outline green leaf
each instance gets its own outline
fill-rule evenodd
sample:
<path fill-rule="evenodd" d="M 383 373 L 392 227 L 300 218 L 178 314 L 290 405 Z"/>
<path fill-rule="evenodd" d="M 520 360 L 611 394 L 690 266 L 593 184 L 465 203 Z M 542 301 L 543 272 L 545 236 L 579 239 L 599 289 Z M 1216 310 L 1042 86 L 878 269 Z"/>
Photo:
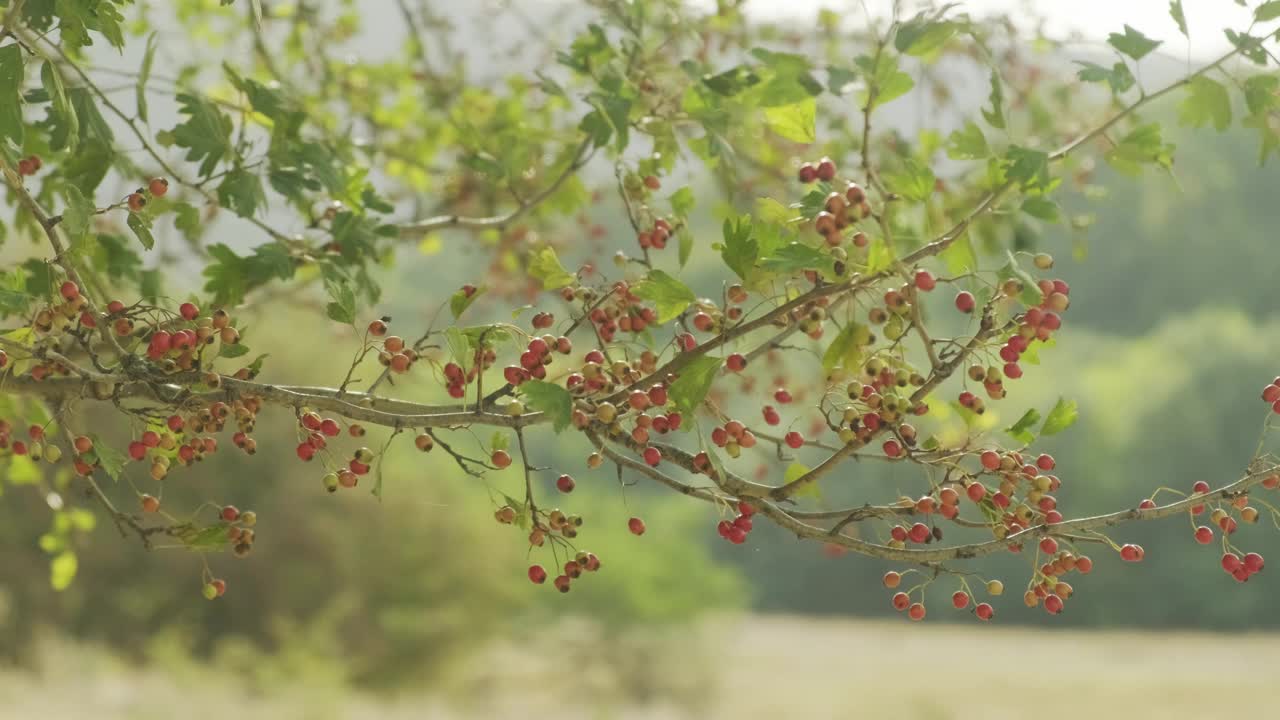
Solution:
<path fill-rule="evenodd" d="M 811 97 L 796 103 L 774 107 L 766 107 L 764 110 L 766 126 L 775 134 L 798 143 L 813 143 L 816 139 L 815 121 L 816 117 L 816 101 Z"/>
<path fill-rule="evenodd" d="M 1182 0 L 1171 0 L 1169 10 L 1170 17 L 1174 20 L 1182 34 L 1189 39 L 1189 33 L 1185 16 Z M 1279 2 L 1274 4 L 1280 5 Z"/>
<path fill-rule="evenodd" d="M 970 236 L 966 233 L 965 237 L 959 238 L 950 244 L 939 256 L 946 266 L 949 274 L 957 276 L 978 270 L 978 261 Z"/>
<path fill-rule="evenodd" d="M 67 204 L 62 214 L 62 225 L 70 237 L 74 240 L 81 238 L 89 231 L 92 217 L 96 209 L 93 203 L 86 199 L 76 186 L 68 184 L 63 189 L 63 194 Z"/>
<path fill-rule="evenodd" d="M 156 48 L 156 32 L 153 31 L 147 38 L 144 54 L 135 88 L 137 112 L 138 117 L 144 124 L 148 122 L 148 107 L 146 95 L 146 88 L 153 65 Z"/>
<path fill-rule="evenodd" d="M 659 324 L 665 324 L 675 319 L 691 304 L 697 299 L 694 292 L 685 284 L 662 270 L 654 269 L 642 280 L 633 286 L 632 291 L 636 296 L 654 303 Z"/>
<path fill-rule="evenodd" d="M 690 187 L 684 185 L 669 197 L 673 215 L 681 221 L 687 221 L 687 217 L 693 210 L 695 206 L 695 197 Z M 676 230 L 678 245 L 678 259 L 681 267 L 685 266 L 692 252 L 694 244 L 694 237 L 687 227 L 681 227 Z M 687 222 L 682 222 L 681 225 L 687 225 Z"/>
<path fill-rule="evenodd" d="M 799 463 L 791 463 L 784 473 L 784 484 L 793 482 L 808 474 L 811 468 Z M 806 497 L 820 500 L 822 496 L 820 485 L 818 482 L 810 481 L 793 493 L 793 497 L 801 498 Z"/>
<path fill-rule="evenodd" d="M 331 266 L 327 265 L 322 267 L 322 281 L 326 291 L 331 300 L 326 307 L 326 314 L 329 319 L 344 324 L 353 325 L 356 317 L 356 298 L 348 278 L 340 271 Z"/>
<path fill-rule="evenodd" d="M 1126 23 L 1124 27 L 1124 33 L 1111 33 L 1108 37 L 1108 43 L 1118 51 L 1136 60 L 1140 60 L 1160 45 L 1162 41 L 1152 40 Z"/>
<path fill-rule="evenodd" d="M 885 242 L 883 238 L 876 237 L 868 247 L 867 264 L 867 272 L 875 274 L 890 269 L 896 260 L 894 252 Z"/>
<path fill-rule="evenodd" d="M 1021 418 L 1013 425 L 1005 429 L 1006 433 L 1025 445 L 1028 445 L 1035 441 L 1036 436 L 1032 429 L 1036 423 L 1040 422 L 1041 417 L 1040 413 L 1033 408 L 1027 410 Z"/>
<path fill-rule="evenodd" d="M 50 133 L 50 147 L 56 150 L 65 147 L 73 149 L 79 138 L 79 127 L 78 116 L 63 83 L 61 75 L 53 63 L 44 62 L 41 69 L 42 86 L 50 97 L 51 103 L 50 117 L 55 128 Z"/>
<path fill-rule="evenodd" d="M 124 19 L 116 3 L 105 0 L 54 0 L 53 4 L 59 20 L 59 28 L 62 41 L 72 48 L 76 48 L 93 45 L 87 31 L 95 31 L 101 33 L 111 45 L 119 49 L 123 48 L 124 42 L 123 33 L 120 24 Z"/>
<path fill-rule="evenodd" d="M 203 228 L 199 211 L 191 204 L 183 202 L 173 204 L 173 209 L 176 216 L 174 221 L 175 227 L 190 239 L 198 238 L 202 234 Z"/>
<path fill-rule="evenodd" d="M 71 550 L 65 550 L 53 558 L 50 563 L 50 585 L 56 591 L 62 591 L 68 588 L 76 576 L 78 569 L 78 562 L 76 554 Z"/>
<path fill-rule="evenodd" d="M 954 131 L 948 136 L 947 153 L 949 158 L 957 160 L 966 160 L 981 159 L 989 156 L 991 151 L 984 135 L 980 127 L 969 119 L 962 129 Z"/>
<path fill-rule="evenodd" d="M 827 66 L 828 82 L 827 86 L 830 92 L 836 95 L 843 95 L 851 89 L 858 77 L 858 74 L 851 70 L 832 65 Z"/>
<path fill-rule="evenodd" d="M 476 288 L 469 296 L 465 291 L 461 290 L 456 291 L 450 298 L 450 310 L 455 320 L 459 318 L 468 307 L 486 291 L 485 287 Z"/>
<path fill-rule="evenodd" d="M 845 325 L 828 346 L 823 355 L 822 362 L 824 371 L 828 372 L 837 367 L 854 368 L 861 364 L 863 353 L 863 348 L 870 344 L 872 337 L 870 330 L 867 326 L 851 321 Z"/>
<path fill-rule="evenodd" d="M 770 77 L 757 91 L 752 93 L 756 100 L 755 104 L 761 107 L 774 107 L 794 104 L 822 93 L 824 87 L 813 77 L 810 60 L 804 55 L 772 51 L 761 48 L 753 48 L 750 54 L 762 62 Z"/>
<path fill-rule="evenodd" d="M 1254 11 L 1254 18 L 1256 22 L 1266 22 L 1280 17 L 1280 0 L 1270 0 L 1256 7 Z"/>
<path fill-rule="evenodd" d="M 1246 103 L 1249 113 L 1255 115 L 1265 113 L 1270 110 L 1280 107 L 1280 96 L 1277 95 L 1277 91 L 1280 87 L 1280 77 L 1267 74 L 1261 74 L 1249 77 L 1244 82 L 1244 92 Z"/>
<path fill-rule="evenodd" d="M 457 326 L 446 329 L 445 337 L 454 361 L 463 369 L 464 373 L 468 372 L 474 360 L 474 348 L 470 339 Z"/>
<path fill-rule="evenodd" d="M 1078 420 L 1078 408 L 1076 402 L 1060 398 L 1045 420 L 1040 432 L 1041 435 L 1055 435 L 1067 429 Z"/>
<path fill-rule="evenodd" d="M 1175 146 L 1164 143 L 1160 123 L 1151 123 L 1134 129 L 1107 151 L 1104 156 L 1108 163 L 1121 172 L 1135 176 L 1141 173 L 1142 166 L 1148 164 L 1156 164 L 1167 169 L 1172 167 Z"/>
<path fill-rule="evenodd" d="M 828 273 L 833 272 L 833 260 L 831 256 L 823 253 L 814 248 L 799 242 L 791 242 L 776 249 L 767 256 L 761 258 L 758 263 L 760 269 L 770 272 L 788 275 L 807 270 L 816 270 Z"/>
<path fill-rule="evenodd" d="M 1006 125 L 1003 108 L 1004 103 L 1003 86 L 998 72 L 993 68 L 990 73 L 989 81 L 990 85 L 989 101 L 992 109 L 982 108 L 981 111 L 988 124 L 997 129 L 1004 129 Z"/>
<path fill-rule="evenodd" d="M 693 211 L 696 201 L 694 194 L 690 187 L 684 186 L 675 191 L 671 196 L 669 200 L 673 214 L 679 217 L 685 217 Z"/>
<path fill-rule="evenodd" d="M 218 357 L 227 358 L 234 358 L 246 355 L 250 352 L 250 348 L 242 343 L 235 344 L 222 344 L 219 349 Z"/>
<path fill-rule="evenodd" d="M 934 190 L 936 179 L 932 170 L 926 165 L 918 163 L 912 159 L 908 158 L 903 161 L 902 167 L 897 172 L 886 174 L 885 179 L 891 190 L 908 199 L 917 202 L 923 202 L 931 196 Z"/>
<path fill-rule="evenodd" d="M 1183 124 L 1198 128 L 1210 123 L 1219 131 L 1225 130 L 1230 125 L 1232 114 L 1229 95 L 1226 87 L 1217 81 L 1202 75 L 1194 78 L 1187 86 L 1189 94 L 1179 106 L 1179 119 Z"/>
<path fill-rule="evenodd" d="M 21 95 L 23 76 L 23 60 L 20 46 L 15 42 L 0 48 L 0 140 L 8 137 L 15 145 L 22 146 L 24 138 Z"/>
<path fill-rule="evenodd" d="M 154 248 L 155 240 L 151 230 L 151 222 L 141 214 L 131 212 L 128 217 L 127 224 L 144 248 L 148 250 Z"/>
<path fill-rule="evenodd" d="M 232 210 L 241 217 L 250 218 L 266 205 L 266 197 L 260 176 L 240 168 L 238 168 L 226 174 L 217 189 L 218 200 L 222 206 Z"/>
<path fill-rule="evenodd" d="M 1061 209 L 1057 203 L 1045 197 L 1039 196 L 1026 197 L 1021 206 L 1021 211 L 1040 220 L 1055 223 L 1061 219 Z"/>
<path fill-rule="evenodd" d="M 1122 93 L 1133 87 L 1136 81 L 1128 66 L 1123 62 L 1117 62 L 1109 69 L 1091 62 L 1077 61 L 1077 64 L 1082 66 L 1077 75 L 1080 80 L 1086 82 L 1107 82 L 1115 93 Z"/>
<path fill-rule="evenodd" d="M 119 481 L 120 475 L 128 461 L 127 457 L 110 443 L 92 432 L 89 436 L 93 443 L 93 451 L 96 456 L 101 467 L 112 480 Z"/>
<path fill-rule="evenodd" d="M 1262 39 L 1246 33 L 1239 33 L 1229 28 L 1224 30 L 1225 35 L 1231 44 L 1238 49 L 1243 56 L 1259 66 L 1267 66 L 1268 54 L 1262 43 Z"/>
<path fill-rule="evenodd" d="M 940 48 L 955 35 L 959 28 L 956 23 L 948 21 L 937 21 L 926 19 L 924 12 L 900 25 L 895 36 L 894 43 L 897 50 L 911 56 L 925 56 Z"/>
<path fill-rule="evenodd" d="M 709 75 L 703 78 L 703 83 L 714 92 L 723 96 L 734 96 L 759 83 L 762 79 L 748 65 L 740 65 L 713 76 Z"/>
<path fill-rule="evenodd" d="M 860 100 L 867 111 L 888 103 L 911 91 L 915 85 L 911 76 L 899 69 L 898 58 L 890 53 L 881 53 L 878 60 L 867 56 L 859 56 L 854 62 L 867 77 L 867 89 Z"/>
<path fill-rule="evenodd" d="M 520 391 L 525 398 L 530 408 L 546 414 L 552 421 L 554 431 L 558 433 L 569 427 L 572 415 L 572 399 L 568 390 L 554 383 L 536 380 L 528 380 L 519 386 Z"/>
<path fill-rule="evenodd" d="M 230 139 L 232 124 L 229 118 L 210 101 L 202 97 L 181 93 L 176 96 L 181 114 L 188 116 L 187 120 L 174 128 L 172 132 L 174 143 L 189 150 L 185 159 L 192 162 L 201 162 L 199 173 L 202 177 L 209 177 L 222 160 L 234 154 Z"/>
<path fill-rule="evenodd" d="M 708 356 L 702 356 L 693 360 L 679 373 L 679 377 L 669 387 L 668 395 L 678 410 L 691 418 L 697 408 L 701 405 L 709 391 L 721 367 L 720 359 Z"/>
<path fill-rule="evenodd" d="M 732 270 L 745 282 L 750 282 L 759 250 L 758 244 L 752 236 L 752 223 L 749 215 L 744 215 L 735 220 L 726 219 L 722 225 L 724 244 L 721 252 L 722 258 L 728 267 Z"/>
<path fill-rule="evenodd" d="M 42 477 L 41 469 L 27 456 L 19 456 L 9 455 L 8 468 L 5 468 L 5 479 L 12 485 L 27 485 L 34 484 L 40 481 Z"/>
<path fill-rule="evenodd" d="M 1005 156 L 1003 167 L 1007 179 L 1018 183 L 1026 190 L 1043 190 L 1048 189 L 1051 179 L 1049 172 L 1049 155 L 1045 152 L 1021 147 L 1016 145 L 1010 147 Z"/>
<path fill-rule="evenodd" d="M 570 285 L 575 282 L 575 277 L 567 271 L 561 263 L 554 249 L 548 245 L 531 252 L 528 264 L 528 272 L 531 277 L 540 281 L 544 290 L 556 290 Z"/>

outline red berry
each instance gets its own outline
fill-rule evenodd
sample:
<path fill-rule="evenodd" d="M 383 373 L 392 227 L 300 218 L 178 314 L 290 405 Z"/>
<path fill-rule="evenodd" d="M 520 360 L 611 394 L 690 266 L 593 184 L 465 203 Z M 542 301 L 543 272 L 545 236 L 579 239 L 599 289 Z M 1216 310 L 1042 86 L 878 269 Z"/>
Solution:
<path fill-rule="evenodd" d="M 926 270 L 918 270 L 914 277 L 914 281 L 915 285 L 919 290 L 928 292 L 932 290 L 936 287 L 936 280 L 932 274 Z"/>
<path fill-rule="evenodd" d="M 543 567 L 537 564 L 529 566 L 527 573 L 530 581 L 536 584 L 544 584 L 547 578 L 547 573 Z"/>
<path fill-rule="evenodd" d="M 1058 544 L 1054 538 L 1050 537 L 1046 537 L 1041 540 L 1039 544 L 1040 550 L 1044 553 L 1050 555 L 1056 554 L 1058 550 Z"/>
<path fill-rule="evenodd" d="M 1198 526 L 1194 533 L 1195 540 L 1200 544 L 1206 545 L 1211 543 L 1213 540 L 1213 532 L 1211 528 L 1204 526 Z"/>
<path fill-rule="evenodd" d="M 732 372 L 741 372 L 747 366 L 747 360 L 742 354 L 738 353 L 730 354 L 726 359 L 726 367 Z"/>
<path fill-rule="evenodd" d="M 894 571 L 890 571 L 885 573 L 882 579 L 882 582 L 886 588 L 893 589 L 900 585 L 902 578 L 900 573 Z"/>
<path fill-rule="evenodd" d="M 559 491 L 563 493 L 568 493 L 572 492 L 575 486 L 575 483 L 571 476 L 563 474 L 558 477 L 556 482 L 556 486 Z"/>
<path fill-rule="evenodd" d="M 180 315 L 185 319 L 189 321 L 193 321 L 199 317 L 200 312 L 198 307 L 194 303 L 186 302 L 181 304 L 179 311 Z"/>
<path fill-rule="evenodd" d="M 1064 603 L 1062 599 L 1057 595 L 1050 595 L 1044 599 L 1044 609 L 1051 614 L 1058 614 L 1062 612 Z"/>
<path fill-rule="evenodd" d="M 1129 562 L 1138 562 L 1142 560 L 1145 554 L 1141 546 L 1134 544 L 1127 544 L 1121 547 L 1120 553 L 1122 560 Z"/>
<path fill-rule="evenodd" d="M 980 620 L 987 621 L 993 617 L 994 613 L 993 607 L 989 604 L 984 602 L 975 606 L 975 614 Z"/>
<path fill-rule="evenodd" d="M 1221 559 L 1221 565 L 1226 572 L 1230 573 L 1243 566 L 1239 556 L 1233 553 L 1229 552 L 1223 555 Z"/>
<path fill-rule="evenodd" d="M 1043 471 L 1052 471 L 1056 465 L 1054 458 L 1050 455 L 1046 454 L 1041 454 L 1036 461 L 1036 466 Z"/>
<path fill-rule="evenodd" d="M 778 388 L 774 394 L 774 400 L 780 404 L 787 404 L 793 401 L 792 395 L 786 389 Z"/>
<path fill-rule="evenodd" d="M 1264 402 L 1273 403 L 1280 400 L 1280 387 L 1273 384 L 1265 387 L 1261 396 Z"/>
<path fill-rule="evenodd" d="M 975 482 L 966 487 L 966 495 L 974 502 L 979 502 L 984 498 L 987 493 L 985 486 L 979 482 Z"/>
<path fill-rule="evenodd" d="M 991 450 L 987 450 L 982 453 L 980 459 L 984 468 L 990 471 L 994 471 L 1000 468 L 1001 460 L 999 454 Z"/>
<path fill-rule="evenodd" d="M 768 425 L 778 425 L 780 422 L 780 416 L 776 410 L 776 409 L 771 406 L 765 406 L 763 409 L 763 418 Z"/>
<path fill-rule="evenodd" d="M 908 615 L 911 620 L 916 621 L 923 620 L 926 614 L 926 607 L 921 603 L 916 602 L 910 605 L 908 611 Z"/>
<path fill-rule="evenodd" d="M 1089 574 L 1093 567 L 1093 561 L 1087 556 L 1079 556 L 1076 560 L 1076 570 L 1082 574 Z"/>
<path fill-rule="evenodd" d="M 240 511 L 235 506 L 229 505 L 222 508 L 220 515 L 223 520 L 227 522 L 235 522 L 240 516 Z"/>
<path fill-rule="evenodd" d="M 148 449 L 146 445 L 138 441 L 133 441 L 127 446 L 128 453 L 131 458 L 136 461 L 140 461 L 144 459 Z"/>
<path fill-rule="evenodd" d="M 905 610 L 910 604 L 910 599 L 906 592 L 898 592 L 893 596 L 892 601 L 893 607 L 899 611 Z"/>
<path fill-rule="evenodd" d="M 794 431 L 789 431 L 784 437 L 785 442 L 791 449 L 797 449 L 804 445 L 804 439 L 800 432 Z"/>
<path fill-rule="evenodd" d="M 836 167 L 833 161 L 827 157 L 822 157 L 819 162 L 816 169 L 817 177 L 820 181 L 829 182 L 834 178 L 836 173 Z"/>
<path fill-rule="evenodd" d="M 68 301 L 75 300 L 80 294 L 80 290 L 75 282 L 67 280 L 60 287 L 60 293 L 63 298 Z"/>
<path fill-rule="evenodd" d="M 90 452 L 93 448 L 93 442 L 88 436 L 79 436 L 74 439 L 73 445 L 77 453 L 84 454 Z"/>
<path fill-rule="evenodd" d="M 955 591 L 952 596 L 952 602 L 955 608 L 960 609 L 964 609 L 969 604 L 969 595 L 963 591 Z"/>
<path fill-rule="evenodd" d="M 1198 481 L 1193 484 L 1192 492 L 1196 494 L 1206 494 L 1210 492 L 1210 485 L 1204 481 Z"/>
<path fill-rule="evenodd" d="M 898 441 L 890 439 L 884 442 L 882 446 L 883 451 L 887 457 L 892 458 L 899 457 L 902 453 L 902 446 Z"/>
<path fill-rule="evenodd" d="M 955 305 L 958 310 L 965 313 L 971 313 L 976 306 L 976 299 L 969 291 L 962 291 L 955 296 Z"/>
<path fill-rule="evenodd" d="M 508 452 L 504 450 L 495 450 L 491 455 L 491 461 L 493 465 L 499 469 L 503 469 L 511 465 L 512 459 Z"/>
<path fill-rule="evenodd" d="M 661 452 L 658 448 L 650 446 L 646 448 L 643 453 L 643 457 L 646 463 L 651 466 L 656 466 L 661 462 L 662 456 Z"/>
<path fill-rule="evenodd" d="M 139 193 L 132 193 L 127 198 L 127 203 L 129 210 L 136 213 L 141 211 L 145 206 L 147 202 L 145 196 Z"/>
<path fill-rule="evenodd" d="M 1264 559 L 1259 553 L 1251 552 L 1245 555 L 1243 559 L 1243 567 L 1251 574 L 1259 572 L 1264 568 Z"/>
<path fill-rule="evenodd" d="M 628 527 L 631 533 L 638 536 L 643 535 L 646 529 L 644 521 L 637 517 L 631 517 L 628 522 Z"/>
<path fill-rule="evenodd" d="M 162 177 L 158 177 L 150 180 L 148 184 L 148 188 L 151 194 L 155 197 L 162 197 L 167 193 L 169 186 L 168 180 Z"/>

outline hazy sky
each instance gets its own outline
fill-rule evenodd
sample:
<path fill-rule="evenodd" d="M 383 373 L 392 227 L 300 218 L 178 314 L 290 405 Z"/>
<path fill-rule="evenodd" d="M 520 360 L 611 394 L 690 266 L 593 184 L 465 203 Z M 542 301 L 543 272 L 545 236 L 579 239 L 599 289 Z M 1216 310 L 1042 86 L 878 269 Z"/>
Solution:
<path fill-rule="evenodd" d="M 1064 31 L 1077 30 L 1087 37 L 1101 40 L 1127 23 L 1150 37 L 1166 41 L 1161 50 L 1176 56 L 1185 55 L 1189 43 L 1179 32 L 1168 12 L 1169 0 L 964 0 L 958 5 L 974 14 L 996 11 L 1020 12 L 1029 7 L 1052 22 L 1060 23 Z M 1220 54 L 1230 47 L 1223 33 L 1224 28 L 1242 29 L 1248 26 L 1253 10 L 1239 6 L 1232 0 L 1182 0 L 1191 32 L 1190 45 L 1192 56 L 1199 57 Z M 762 17 L 812 18 L 820 8 L 861 13 L 862 0 L 747 0 L 747 10 Z M 887 14 L 893 6 L 893 0 L 866 0 L 865 4 L 873 13 Z M 905 0 L 902 5 L 912 11 L 922 3 Z M 1249 0 L 1249 5 L 1256 5 L 1258 0 Z M 1276 22 L 1266 25 L 1272 29 Z"/>

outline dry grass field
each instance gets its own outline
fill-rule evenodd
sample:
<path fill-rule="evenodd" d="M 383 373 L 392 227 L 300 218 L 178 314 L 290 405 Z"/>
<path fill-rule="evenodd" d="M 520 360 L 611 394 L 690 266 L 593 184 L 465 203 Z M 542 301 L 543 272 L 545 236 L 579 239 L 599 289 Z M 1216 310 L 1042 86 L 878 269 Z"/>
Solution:
<path fill-rule="evenodd" d="M 621 658 L 589 654 L 600 638 L 583 629 L 580 643 L 560 646 L 561 658 L 586 652 L 587 661 L 569 662 L 540 650 L 537 634 L 485 652 L 454 672 L 445 691 L 385 697 L 352 692 L 313 679 L 305 685 L 282 679 L 250 684 L 241 676 L 188 663 L 132 668 L 97 651 L 56 643 L 43 644 L 41 667 L 35 672 L 9 670 L 0 673 L 0 718 L 30 720 L 149 720 L 153 718 L 275 720 L 546 717 L 633 720 L 827 718 L 921 720 L 1036 718 L 1040 720 L 1139 718 L 1170 720 L 1278 716 L 1280 695 L 1271 670 L 1280 665 L 1280 637 L 1273 635 L 1218 635 L 1187 633 L 1093 633 L 987 626 L 838 621 L 748 616 L 710 623 Z M 560 638 L 577 634 L 570 626 L 556 630 Z"/>

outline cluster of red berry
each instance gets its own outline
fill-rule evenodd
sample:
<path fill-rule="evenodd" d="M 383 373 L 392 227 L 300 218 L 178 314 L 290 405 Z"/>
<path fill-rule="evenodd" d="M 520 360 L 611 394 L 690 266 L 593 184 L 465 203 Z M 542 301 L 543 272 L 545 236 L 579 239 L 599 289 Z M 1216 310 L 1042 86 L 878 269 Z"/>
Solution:
<path fill-rule="evenodd" d="M 553 580 L 554 587 L 562 593 L 568 593 L 572 581 L 581 577 L 584 572 L 597 572 L 601 566 L 599 558 L 593 553 L 585 551 L 578 551 L 573 559 L 566 562 L 563 567 L 563 573 Z M 535 584 L 544 584 L 548 576 L 547 572 L 541 565 L 535 564 L 528 568 L 527 574 L 531 582 Z"/>
<path fill-rule="evenodd" d="M 757 510 L 747 501 L 738 501 L 738 515 L 731 520 L 721 520 L 717 525 L 718 535 L 733 544 L 744 544 L 753 527 L 752 517 Z"/>
<path fill-rule="evenodd" d="M 1087 556 L 1079 556 L 1067 551 L 1060 551 L 1057 541 L 1051 537 L 1044 537 L 1039 544 L 1040 552 L 1050 556 L 1050 560 L 1042 564 L 1038 570 L 1039 582 L 1035 582 L 1029 590 L 1024 593 L 1024 604 L 1028 607 L 1035 607 L 1041 604 L 1048 613 L 1056 615 L 1062 612 L 1066 600 L 1074 594 L 1074 587 L 1059 578 L 1072 572 L 1087 574 L 1093 569 L 1092 560 Z M 1139 562 L 1144 556 L 1144 552 L 1139 545 L 1124 545 L 1121 550 L 1122 559 L 1132 562 Z"/>
<path fill-rule="evenodd" d="M 127 196 L 125 203 L 130 211 L 136 213 L 141 212 L 147 204 L 150 197 L 159 198 L 167 194 L 169 186 L 168 180 L 162 177 L 150 179 L 146 188 L 139 188 Z"/>
<path fill-rule="evenodd" d="M 1263 401 L 1271 404 L 1272 409 L 1274 413 L 1280 414 L 1280 377 L 1277 377 L 1273 382 L 1264 388 L 1261 395 Z"/>
<path fill-rule="evenodd" d="M 549 334 L 541 336 L 535 336 L 530 339 L 519 359 L 519 365 L 510 365 L 504 368 L 504 379 L 515 388 L 529 379 L 542 380 L 546 378 L 546 367 L 553 362 L 553 351 L 565 355 L 571 354 L 573 348 L 570 338 L 563 336 L 558 337 Z"/>
<path fill-rule="evenodd" d="M 40 425 L 31 425 L 28 429 L 29 446 L 26 441 L 11 438 L 12 426 L 9 421 L 0 418 L 0 449 L 8 449 L 15 455 L 28 457 L 34 461 L 44 460 L 50 463 L 56 463 L 62 457 L 62 451 L 60 447 L 47 441 L 44 427 Z"/>
<path fill-rule="evenodd" d="M 388 327 L 386 321 L 379 319 L 371 322 L 368 327 L 368 334 L 372 337 L 381 339 L 382 347 L 378 354 L 378 359 L 381 365 L 398 374 L 406 373 L 418 359 L 417 351 L 407 346 L 403 338 L 393 335 L 387 337 Z"/>
<path fill-rule="evenodd" d="M 22 176 L 31 176 L 37 173 L 42 168 L 42 162 L 41 158 L 35 155 L 30 155 L 19 160 L 17 164 L 18 173 Z"/>

